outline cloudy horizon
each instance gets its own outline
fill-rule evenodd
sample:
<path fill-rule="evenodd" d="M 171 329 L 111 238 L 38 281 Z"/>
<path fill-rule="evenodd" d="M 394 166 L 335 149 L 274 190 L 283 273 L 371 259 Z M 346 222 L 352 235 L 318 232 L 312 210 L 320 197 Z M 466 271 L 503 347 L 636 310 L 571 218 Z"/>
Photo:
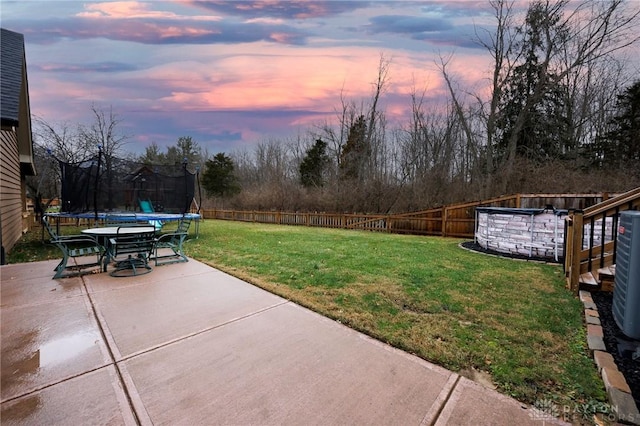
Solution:
<path fill-rule="evenodd" d="M 370 98 L 381 56 L 390 61 L 389 82 L 382 104 L 391 123 L 398 125 L 406 121 L 411 109 L 411 93 L 425 91 L 427 103 L 445 100 L 447 93 L 434 61 L 452 56 L 448 67 L 459 86 L 476 90 L 487 84 L 490 56 L 475 40 L 493 26 L 492 9 L 486 1 L 112 1 L 100 2 L 68 1 L 2 1 L 2 28 L 24 34 L 32 114 L 51 124 L 90 124 L 92 104 L 101 109 L 112 109 L 120 120 L 119 131 L 130 137 L 129 152 L 140 153 L 154 141 L 162 149 L 174 145 L 180 136 L 190 136 L 211 154 L 245 148 L 266 140 L 296 137 L 328 121 L 333 122 L 342 97 L 358 104 Z"/>

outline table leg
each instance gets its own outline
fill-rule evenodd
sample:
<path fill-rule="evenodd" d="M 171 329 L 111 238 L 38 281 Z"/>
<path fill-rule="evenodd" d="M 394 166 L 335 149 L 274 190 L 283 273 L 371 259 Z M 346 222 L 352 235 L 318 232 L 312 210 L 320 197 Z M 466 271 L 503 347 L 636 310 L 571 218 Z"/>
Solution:
<path fill-rule="evenodd" d="M 107 272 L 107 270 L 108 266 L 111 261 L 111 249 L 109 239 L 109 237 L 103 237 L 103 239 L 102 244 L 105 249 L 105 253 L 103 259 L 103 272 Z"/>

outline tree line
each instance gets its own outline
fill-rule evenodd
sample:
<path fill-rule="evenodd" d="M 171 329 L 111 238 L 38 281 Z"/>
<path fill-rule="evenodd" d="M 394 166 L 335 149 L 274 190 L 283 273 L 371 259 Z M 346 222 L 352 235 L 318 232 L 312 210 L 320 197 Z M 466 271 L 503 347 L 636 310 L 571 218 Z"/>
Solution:
<path fill-rule="evenodd" d="M 252 150 L 210 154 L 189 136 L 182 137 L 164 152 L 154 143 L 137 160 L 150 164 L 171 164 L 186 161 L 197 169 L 206 195 L 201 205 L 218 208 L 381 213 L 419 210 L 445 204 L 520 192 L 567 192 L 622 191 L 640 185 L 640 81 L 627 52 L 638 42 L 640 12 L 636 4 L 618 0 L 551 1 L 535 0 L 523 11 L 514 2 L 495 0 L 490 2 L 495 27 L 476 30 L 477 41 L 492 59 L 489 89 L 476 92 L 459 84 L 458 77 L 450 71 L 455 55 L 438 56 L 434 62 L 448 91 L 448 99 L 437 104 L 427 101 L 429 93 L 415 89 L 408 100 L 412 113 L 405 124 L 390 126 L 384 107 L 384 98 L 389 86 L 392 61 L 381 55 L 370 98 L 352 101 L 341 94 L 334 120 L 318 124 L 304 134 L 284 140 L 269 139 L 258 143 Z M 114 132 L 118 118 L 94 107 L 95 124 L 73 132 L 38 121 L 40 155 L 45 146 L 68 159 L 99 143 L 111 156 L 124 147 L 125 138 Z"/>

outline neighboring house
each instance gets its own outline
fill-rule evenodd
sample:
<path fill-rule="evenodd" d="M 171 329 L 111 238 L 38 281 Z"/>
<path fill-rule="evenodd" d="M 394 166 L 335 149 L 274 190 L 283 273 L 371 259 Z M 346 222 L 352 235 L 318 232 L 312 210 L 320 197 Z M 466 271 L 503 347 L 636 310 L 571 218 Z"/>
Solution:
<path fill-rule="evenodd" d="M 1 115 L 0 144 L 0 241 L 2 248 L 1 264 L 5 264 L 5 251 L 9 251 L 20 238 L 25 228 L 22 218 L 26 216 L 26 176 L 32 176 L 36 173 L 33 156 L 33 147 L 26 61 L 23 35 L 4 29 L 0 29 L 0 47 L 1 51 L 0 64 L 0 103 Z"/>

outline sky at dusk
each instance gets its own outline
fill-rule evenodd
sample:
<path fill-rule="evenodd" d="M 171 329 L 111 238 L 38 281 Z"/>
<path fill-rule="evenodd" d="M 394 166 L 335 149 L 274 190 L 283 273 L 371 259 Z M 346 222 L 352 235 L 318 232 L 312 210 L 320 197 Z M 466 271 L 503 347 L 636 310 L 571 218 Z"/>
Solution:
<path fill-rule="evenodd" d="M 441 56 L 455 55 L 448 66 L 460 87 L 477 89 L 485 85 L 491 58 L 473 39 L 494 24 L 488 1 L 108 1 L 0 1 L 1 27 L 25 35 L 31 112 L 49 123 L 90 124 L 92 105 L 114 112 L 120 120 L 119 131 L 131 138 L 126 150 L 140 154 L 153 140 L 163 149 L 174 144 L 180 136 L 190 136 L 211 154 L 249 148 L 261 141 L 306 136 L 308 130 L 334 120 L 342 97 L 359 103 L 371 97 L 381 55 L 390 60 L 389 83 L 382 103 L 391 124 L 407 122 L 413 89 L 426 90 L 426 99 L 441 100 L 447 94 L 434 62 Z"/>

